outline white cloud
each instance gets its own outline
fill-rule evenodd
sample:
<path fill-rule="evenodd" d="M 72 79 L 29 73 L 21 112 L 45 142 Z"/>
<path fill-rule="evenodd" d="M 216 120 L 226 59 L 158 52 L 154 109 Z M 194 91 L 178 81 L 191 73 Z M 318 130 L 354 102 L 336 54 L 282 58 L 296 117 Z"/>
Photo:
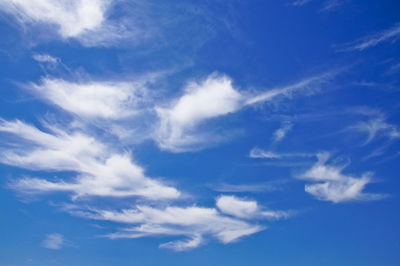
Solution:
<path fill-rule="evenodd" d="M 319 10 L 322 11 L 331 11 L 336 9 L 344 3 L 340 0 L 328 0 L 323 3 L 323 7 Z"/>
<path fill-rule="evenodd" d="M 170 206 L 163 208 L 156 208 L 148 206 L 139 205 L 131 209 L 126 209 L 119 211 L 91 209 L 81 209 L 76 206 L 67 206 L 66 209 L 71 214 L 91 219 L 102 220 L 135 225 L 132 227 L 128 227 L 117 232 L 107 235 L 110 239 L 129 238 L 136 238 L 154 236 L 186 236 L 187 240 L 179 240 L 161 244 L 160 247 L 172 249 L 176 251 L 181 251 L 191 249 L 197 247 L 205 242 L 208 237 L 216 238 L 223 243 L 231 243 L 243 237 L 263 230 L 265 227 L 242 220 L 242 218 L 248 219 L 252 218 L 257 219 L 275 219 L 289 217 L 287 212 L 264 211 L 260 208 L 255 201 L 245 201 L 229 196 L 223 196 L 217 199 L 217 205 L 221 212 L 214 208 L 209 208 L 193 206 L 187 207 L 178 207 Z M 246 206 L 251 208 L 250 213 L 243 208 Z"/>
<path fill-rule="evenodd" d="M 293 2 L 290 4 L 293 6 L 302 6 L 312 1 L 313 0 L 297 0 Z"/>
<path fill-rule="evenodd" d="M 18 141 L 13 146 L 0 150 L 1 162 L 7 164 L 33 170 L 56 171 L 72 171 L 77 172 L 77 176 L 71 180 L 59 180 L 51 181 L 41 178 L 33 178 L 25 177 L 11 184 L 13 188 L 23 192 L 32 192 L 30 193 L 63 191 L 73 193 L 74 197 L 91 196 L 104 196 L 115 197 L 138 196 L 153 199 L 159 199 L 176 198 L 180 196 L 180 192 L 176 189 L 146 176 L 143 169 L 132 161 L 129 154 L 116 152 L 108 146 L 97 141 L 93 138 L 80 133 L 68 133 L 54 127 L 48 127 L 49 133 L 41 131 L 34 127 L 19 121 L 12 122 L 6 121 L 0 121 L 0 131 L 8 133 L 18 137 Z"/>
<path fill-rule="evenodd" d="M 233 87 L 232 81 L 229 77 L 222 75 L 218 75 L 214 73 L 201 82 L 191 82 L 185 89 L 185 93 L 166 107 L 157 107 L 155 108 L 159 118 L 159 124 L 156 130 L 154 138 L 157 142 L 160 148 L 175 152 L 179 152 L 195 150 L 218 141 L 218 136 L 202 133 L 199 129 L 199 125 L 211 119 L 230 114 L 238 111 L 245 107 L 270 101 L 279 96 L 286 97 L 291 97 L 296 93 L 311 94 L 319 90 L 322 84 L 326 83 L 333 77 L 334 73 L 327 73 L 309 78 L 295 84 L 286 87 L 273 89 L 263 93 L 258 93 L 254 95 L 244 94 Z"/>
<path fill-rule="evenodd" d="M 330 156 L 329 153 L 320 153 L 318 156 L 318 161 L 313 166 L 300 176 L 301 179 L 312 181 L 316 183 L 305 185 L 305 191 L 320 200 L 325 201 L 330 201 L 336 203 L 359 200 L 374 200 L 382 198 L 383 195 L 367 193 L 363 192 L 367 184 L 371 183 L 371 173 L 364 174 L 360 177 L 354 177 L 350 175 L 343 174 L 342 172 L 345 166 L 341 166 L 327 165 Z"/>
<path fill-rule="evenodd" d="M 252 148 L 249 154 L 250 158 L 263 158 L 274 159 L 281 158 L 281 155 L 278 154 L 270 151 L 263 150 L 259 148 Z"/>
<path fill-rule="evenodd" d="M 48 54 L 33 54 L 33 59 L 40 63 L 48 63 L 53 65 L 57 65 L 58 64 L 60 60 L 59 59 L 52 56 Z"/>
<path fill-rule="evenodd" d="M 287 134 L 292 128 L 292 123 L 288 121 L 287 121 L 283 123 L 282 124 L 281 128 L 280 128 L 274 132 L 274 142 L 280 142 Z"/>
<path fill-rule="evenodd" d="M 264 210 L 260 207 L 256 201 L 252 200 L 247 200 L 239 198 L 235 196 L 230 196 L 222 195 L 217 200 L 216 205 L 221 212 L 238 218 L 245 219 L 263 218 L 268 219 L 275 219 L 286 218 L 289 216 L 288 212 L 280 211 L 272 211 Z"/>
<path fill-rule="evenodd" d="M 276 88 L 267 91 L 263 93 L 259 93 L 253 96 L 248 97 L 245 101 L 245 105 L 251 105 L 259 103 L 263 103 L 271 100 L 279 96 L 287 97 L 288 98 L 292 97 L 295 93 L 312 94 L 320 90 L 323 84 L 325 84 L 331 80 L 337 73 L 331 72 L 327 72 L 322 74 L 307 78 L 296 83 L 288 86 Z"/>
<path fill-rule="evenodd" d="M 54 27 L 57 32 L 62 38 L 67 39 L 72 38 L 76 39 L 86 46 L 107 45 L 119 40 L 127 35 L 126 29 L 116 21 L 110 21 L 108 18 L 108 12 L 114 1 L 112 0 L 0 0 L 0 6 L 2 10 L 14 16 L 22 25 L 30 24 L 36 24 L 50 26 Z"/>
<path fill-rule="evenodd" d="M 58 250 L 64 247 L 65 245 L 65 241 L 63 235 L 62 235 L 58 233 L 54 233 L 52 234 L 48 234 L 44 240 L 43 239 L 42 246 L 45 248 L 54 250 Z"/>
<path fill-rule="evenodd" d="M 177 251 L 181 251 L 185 249 L 195 248 L 204 242 L 204 236 L 210 236 L 216 238 L 224 243 L 230 243 L 235 241 L 242 237 L 259 232 L 266 227 L 251 224 L 242 220 L 222 215 L 214 208 L 207 208 L 194 206 L 188 207 L 174 207 L 170 206 L 162 209 L 159 209 L 147 206 L 138 206 L 133 209 L 126 209 L 119 212 L 117 211 L 94 210 L 86 211 L 78 211 L 70 210 L 71 214 L 93 219 L 103 220 L 129 224 L 134 224 L 135 226 L 126 228 L 106 236 L 112 239 L 129 238 L 136 238 L 154 236 L 184 236 L 188 238 L 188 241 L 175 241 L 160 245 L 160 247 L 171 248 Z"/>
<path fill-rule="evenodd" d="M 384 118 L 381 116 L 369 120 L 369 121 L 364 122 L 360 122 L 353 126 L 349 127 L 349 129 L 350 129 L 366 133 L 368 136 L 366 141 L 365 144 L 369 143 L 377 137 L 382 136 L 387 137 L 391 139 L 399 138 L 400 136 L 400 132 L 396 126 L 392 124 L 387 123 Z"/>
<path fill-rule="evenodd" d="M 220 192 L 238 193 L 247 192 L 255 192 L 272 191 L 280 189 L 277 183 L 272 181 L 271 182 L 252 184 L 231 184 L 223 183 L 216 185 L 215 184 L 211 186 L 210 187 L 214 190 Z"/>
<path fill-rule="evenodd" d="M 86 31 L 94 30 L 99 27 L 100 27 L 104 20 L 104 12 L 111 1 L 99 0 L 74 0 L 70 1 L 64 0 L 10 0 L 6 1 L 4 0 L 0 2 L 7 11 L 13 13 L 20 20 L 24 22 L 31 22 L 35 21 L 40 22 L 54 24 L 58 26 L 59 33 L 65 38 L 78 36 L 82 34 Z"/>
<path fill-rule="evenodd" d="M 276 153 L 271 151 L 265 150 L 255 147 L 250 150 L 249 156 L 250 158 L 261 159 L 280 159 L 290 157 L 314 157 L 317 155 L 313 153 Z"/>
<path fill-rule="evenodd" d="M 377 46 L 377 45 L 390 40 L 395 41 L 400 35 L 400 23 L 395 24 L 392 28 L 390 28 L 365 37 L 360 39 L 353 42 L 348 43 L 344 45 L 344 48 L 337 50 L 341 52 L 354 51 L 362 51 L 369 48 Z"/>
<path fill-rule="evenodd" d="M 256 201 L 247 200 L 243 200 L 238 198 L 234 196 L 222 196 L 217 199 L 217 200 L 216 204 L 219 210 L 224 213 L 227 214 L 241 218 L 249 218 L 253 217 L 259 213 L 259 209 L 258 205 Z"/>
<path fill-rule="evenodd" d="M 228 114 L 236 111 L 241 107 L 242 95 L 232 87 L 232 83 L 231 79 L 225 76 L 220 76 L 213 74 L 203 81 L 199 83 L 195 82 L 190 83 L 185 89 L 185 94 L 177 100 L 170 106 L 166 108 L 158 107 L 156 109 L 160 122 L 155 137 L 158 143 L 161 148 L 173 151 L 183 151 L 193 148 L 194 145 L 203 144 L 205 140 L 196 132 L 196 126 L 205 120 Z"/>
<path fill-rule="evenodd" d="M 61 79 L 43 78 L 40 84 L 29 84 L 38 95 L 46 100 L 71 113 L 84 117 L 94 118 L 99 117 L 99 118 L 116 119 L 128 117 L 138 113 L 139 107 L 144 100 L 145 89 L 141 85 L 124 82 L 89 82 L 87 81 L 79 83 L 69 82 Z"/>

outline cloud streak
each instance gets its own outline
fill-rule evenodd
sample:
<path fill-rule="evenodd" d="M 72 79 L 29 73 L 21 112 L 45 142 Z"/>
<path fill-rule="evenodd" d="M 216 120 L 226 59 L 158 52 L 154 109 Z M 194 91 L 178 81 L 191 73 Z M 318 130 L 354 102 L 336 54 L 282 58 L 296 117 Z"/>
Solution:
<path fill-rule="evenodd" d="M 361 51 L 374 47 L 384 42 L 391 41 L 396 41 L 396 40 L 400 35 L 400 23 L 397 23 L 392 27 L 388 29 L 384 30 L 381 31 L 371 35 L 369 35 L 360 39 L 343 45 L 343 48 L 342 48 L 337 51 L 341 52 L 360 51 Z"/>
<path fill-rule="evenodd" d="M 278 142 L 282 141 L 286 136 L 290 130 L 291 130 L 293 126 L 291 122 L 289 121 L 285 121 L 287 122 L 283 122 L 281 128 L 278 129 L 274 132 L 273 139 L 275 143 Z"/>

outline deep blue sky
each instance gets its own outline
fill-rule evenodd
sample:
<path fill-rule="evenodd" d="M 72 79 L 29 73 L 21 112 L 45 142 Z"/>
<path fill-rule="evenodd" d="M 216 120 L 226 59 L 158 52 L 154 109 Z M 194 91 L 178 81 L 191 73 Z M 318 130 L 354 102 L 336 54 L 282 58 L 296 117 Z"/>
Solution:
<path fill-rule="evenodd" d="M 396 1 L 316 0 L 268 1 L 232 1 L 55 0 L 0 0 L 0 202 L 0 265 L 350 265 L 400 265 L 399 199 L 400 119 L 400 3 Z"/>

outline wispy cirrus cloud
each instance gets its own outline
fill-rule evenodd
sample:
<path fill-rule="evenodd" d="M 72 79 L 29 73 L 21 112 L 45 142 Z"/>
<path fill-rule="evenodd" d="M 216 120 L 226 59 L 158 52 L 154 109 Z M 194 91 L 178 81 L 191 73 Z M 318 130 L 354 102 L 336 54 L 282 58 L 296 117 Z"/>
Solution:
<path fill-rule="evenodd" d="M 294 157 L 314 157 L 317 155 L 314 153 L 278 153 L 271 151 L 262 149 L 255 147 L 250 150 L 249 155 L 250 158 L 261 159 L 280 159 Z"/>
<path fill-rule="evenodd" d="M 360 177 L 356 177 L 342 173 L 346 165 L 339 166 L 327 164 L 330 154 L 326 152 L 318 154 L 318 161 L 308 170 L 299 176 L 298 178 L 314 182 L 313 184 L 307 184 L 305 187 L 305 191 L 319 200 L 326 201 L 330 201 L 334 203 L 341 203 L 350 201 L 371 200 L 377 200 L 382 198 L 386 195 L 368 193 L 364 192 L 365 187 L 372 182 L 372 173 L 365 173 Z"/>
<path fill-rule="evenodd" d="M 273 136 L 273 140 L 275 143 L 279 142 L 284 139 L 290 130 L 292 129 L 293 125 L 290 121 L 286 121 L 284 122 L 283 122 L 281 127 L 274 132 Z"/>
<path fill-rule="evenodd" d="M 270 182 L 251 184 L 233 184 L 223 183 L 210 186 L 213 190 L 220 192 L 229 193 L 242 193 L 247 192 L 258 193 L 266 191 L 274 191 L 279 189 L 279 182 L 274 182 Z"/>
<path fill-rule="evenodd" d="M 367 134 L 367 138 L 364 144 L 365 145 L 369 143 L 378 137 L 386 137 L 391 139 L 395 139 L 400 138 L 400 131 L 396 125 L 386 122 L 383 116 L 378 116 L 367 121 L 363 121 L 358 123 L 353 126 L 350 126 L 349 129 L 365 133 Z"/>
<path fill-rule="evenodd" d="M 321 7 L 320 11 L 325 12 L 327 12 L 335 10 L 341 6 L 342 4 L 343 6 L 343 1 L 341 0 L 328 0 L 324 2 L 322 8 Z"/>
<path fill-rule="evenodd" d="M 293 6 L 302 6 L 307 4 L 313 0 L 297 0 L 295 1 L 294 1 L 290 4 Z"/>
<path fill-rule="evenodd" d="M 79 132 L 68 132 L 52 126 L 47 126 L 48 132 L 44 132 L 32 126 L 19 121 L 6 121 L 2 120 L 0 124 L 0 132 L 3 132 L 3 143 L 7 138 L 7 134 L 17 137 L 18 141 L 13 146 L 0 149 L 2 163 L 36 171 L 71 171 L 76 172 L 76 176 L 71 180 L 49 180 L 42 178 L 23 177 L 11 183 L 11 187 L 21 192 L 32 193 L 66 192 L 73 193 L 73 198 L 87 196 L 121 197 L 136 196 L 151 199 L 170 199 L 177 198 L 181 195 L 178 190 L 159 181 L 146 176 L 143 168 L 133 162 L 129 153 L 119 153 L 107 145 L 98 141 L 94 138 Z"/>
<path fill-rule="evenodd" d="M 161 248 L 166 248 L 178 251 L 182 251 L 195 248 L 206 242 L 209 237 L 214 238 L 224 243 L 231 243 L 236 241 L 243 237 L 250 235 L 265 229 L 265 227 L 249 221 L 250 218 L 261 219 L 274 219 L 287 218 L 289 214 L 282 211 L 279 212 L 264 210 L 254 201 L 250 201 L 230 196 L 222 196 L 217 199 L 217 204 L 218 208 L 208 208 L 195 206 L 183 207 L 170 206 L 163 208 L 156 208 L 148 206 L 139 205 L 131 209 L 125 209 L 120 211 L 92 209 L 85 209 L 75 206 L 66 206 L 66 211 L 70 212 L 71 214 L 90 219 L 110 221 L 118 223 L 129 224 L 134 225 L 105 236 L 112 239 L 131 238 L 137 238 L 155 236 L 185 236 L 186 240 L 178 240 L 165 243 L 160 245 Z M 244 210 L 243 206 L 251 207 L 251 210 Z M 226 205 L 227 201 L 235 204 Z"/>
<path fill-rule="evenodd" d="M 42 53 L 43 54 L 37 53 L 36 53 L 32 55 L 33 59 L 40 63 L 48 63 L 53 65 L 57 65 L 60 61 L 60 59 L 52 56 L 48 54 Z"/>
<path fill-rule="evenodd" d="M 400 35 L 400 23 L 398 23 L 388 29 L 384 30 L 383 30 L 374 34 L 369 35 L 355 41 L 347 43 L 342 45 L 342 48 L 340 48 L 336 51 L 343 52 L 358 51 L 362 51 L 372 47 L 374 47 L 384 42 L 391 41 L 395 42 Z"/>

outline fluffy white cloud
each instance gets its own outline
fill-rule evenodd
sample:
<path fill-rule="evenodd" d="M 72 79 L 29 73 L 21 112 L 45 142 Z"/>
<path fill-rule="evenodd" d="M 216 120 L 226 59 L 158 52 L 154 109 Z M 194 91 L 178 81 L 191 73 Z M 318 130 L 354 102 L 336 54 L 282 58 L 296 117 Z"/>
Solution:
<path fill-rule="evenodd" d="M 111 1 L 107 0 L 25 0 L 2 0 L 0 3 L 7 11 L 13 13 L 16 17 L 23 22 L 43 22 L 57 25 L 59 28 L 59 33 L 65 38 L 78 36 L 86 31 L 94 30 L 101 26 L 105 18 L 104 14 L 107 7 Z"/>
<path fill-rule="evenodd" d="M 373 200 L 382 198 L 383 195 L 366 193 L 363 192 L 367 184 L 371 183 L 371 174 L 369 173 L 364 174 L 360 177 L 355 177 L 343 174 L 342 172 L 345 166 L 339 166 L 327 165 L 330 156 L 329 153 L 321 153 L 317 155 L 319 160 L 308 170 L 299 177 L 302 179 L 312 181 L 317 183 L 305 185 L 305 191 L 320 200 L 338 203 L 357 200 Z"/>
<path fill-rule="evenodd" d="M 190 83 L 185 89 L 185 94 L 177 100 L 170 106 L 166 108 L 159 107 L 155 108 L 160 119 L 159 125 L 155 137 L 160 147 L 166 149 L 173 151 L 182 151 L 193 148 L 197 144 L 202 144 L 205 140 L 196 133 L 196 126 L 205 120 L 228 114 L 236 111 L 241 108 L 242 94 L 233 88 L 231 79 L 225 76 L 220 76 L 213 74 L 203 81 L 199 83 L 195 82 Z"/>
<path fill-rule="evenodd" d="M 12 134 L 20 140 L 10 148 L 0 150 L 1 162 L 7 164 L 33 170 L 58 171 L 73 171 L 79 174 L 72 180 L 59 180 L 51 181 L 41 178 L 22 178 L 12 184 L 12 188 L 26 192 L 47 192 L 64 191 L 73 193 L 74 197 L 89 196 L 109 196 L 116 197 L 139 196 L 151 199 L 177 198 L 181 195 L 178 190 L 146 176 L 143 169 L 132 161 L 129 154 L 121 154 L 114 151 L 108 146 L 97 141 L 93 138 L 80 133 L 68 133 L 54 127 L 48 127 L 49 133 L 41 131 L 34 127 L 19 121 L 12 122 L 6 121 L 0 121 L 0 131 Z"/>
<path fill-rule="evenodd" d="M 71 113 L 84 117 L 95 118 L 97 117 L 102 118 L 115 119 L 127 117 L 133 115 L 138 112 L 139 106 L 144 99 L 145 89 L 139 85 L 126 82 L 85 82 L 79 83 L 69 82 L 61 79 L 43 78 L 40 84 L 31 84 L 26 86 L 31 86 L 38 95 L 48 101 Z"/>
<path fill-rule="evenodd" d="M 23 25 L 30 24 L 47 25 L 46 32 L 50 27 L 54 27 L 58 34 L 64 39 L 74 38 L 87 46 L 108 45 L 129 35 L 124 26 L 118 21 L 112 21 L 108 19 L 109 11 L 115 1 L 111 0 L 0 0 L 0 6 L 3 12 L 13 15 L 16 20 Z"/>
<path fill-rule="evenodd" d="M 195 150 L 218 140 L 218 136 L 202 133 L 199 129 L 199 125 L 205 123 L 205 121 L 236 112 L 245 107 L 270 101 L 279 96 L 284 97 L 291 97 L 297 93 L 311 94 L 320 89 L 321 85 L 329 81 L 334 75 L 334 73 L 326 73 L 303 80 L 295 84 L 285 87 L 272 89 L 265 92 L 252 95 L 248 93 L 243 93 L 234 88 L 232 84 L 232 80 L 228 77 L 223 75 L 218 75 L 214 73 L 201 82 L 192 82 L 186 87 L 182 96 L 175 100 L 167 107 L 157 107 L 155 108 L 159 118 L 159 124 L 156 130 L 154 137 L 160 148 L 175 152 L 179 152 Z"/>
<path fill-rule="evenodd" d="M 243 237 L 257 232 L 264 229 L 265 227 L 242 220 L 242 218 L 250 219 L 249 215 L 256 219 L 270 218 L 274 219 L 278 218 L 287 217 L 287 213 L 283 212 L 265 211 L 261 210 L 255 201 L 245 201 L 229 196 L 223 196 L 217 199 L 217 205 L 221 212 L 214 208 L 207 208 L 194 206 L 186 207 L 177 207 L 169 206 L 165 208 L 156 208 L 148 206 L 139 205 L 131 209 L 125 209 L 121 211 L 90 209 L 83 210 L 75 206 L 69 206 L 65 209 L 72 214 L 91 219 L 110 221 L 135 225 L 106 236 L 112 239 L 127 238 L 137 238 L 151 236 L 185 236 L 188 240 L 179 240 L 161 244 L 160 247 L 181 251 L 197 247 L 205 241 L 207 237 L 212 237 L 217 239 L 223 243 L 231 243 Z M 251 209 L 248 211 L 244 210 L 247 206 Z"/>
<path fill-rule="evenodd" d="M 253 217 L 258 214 L 259 210 L 259 209 L 258 205 L 256 201 L 247 200 L 243 200 L 238 198 L 234 196 L 222 196 L 217 199 L 217 200 L 216 204 L 219 210 L 224 213 L 241 218 L 248 218 Z"/>
<path fill-rule="evenodd" d="M 280 211 L 272 211 L 264 210 L 260 207 L 256 201 L 252 200 L 247 200 L 243 199 L 233 196 L 229 196 L 223 195 L 225 196 L 220 196 L 217 200 L 216 205 L 221 212 L 229 215 L 244 219 L 262 218 L 271 219 L 287 218 L 290 214 L 288 212 Z"/>
<path fill-rule="evenodd" d="M 51 234 L 47 235 L 45 239 L 43 240 L 42 245 L 45 248 L 54 250 L 58 250 L 64 247 L 65 243 L 64 236 L 58 233 L 53 233 L 55 234 Z"/>

